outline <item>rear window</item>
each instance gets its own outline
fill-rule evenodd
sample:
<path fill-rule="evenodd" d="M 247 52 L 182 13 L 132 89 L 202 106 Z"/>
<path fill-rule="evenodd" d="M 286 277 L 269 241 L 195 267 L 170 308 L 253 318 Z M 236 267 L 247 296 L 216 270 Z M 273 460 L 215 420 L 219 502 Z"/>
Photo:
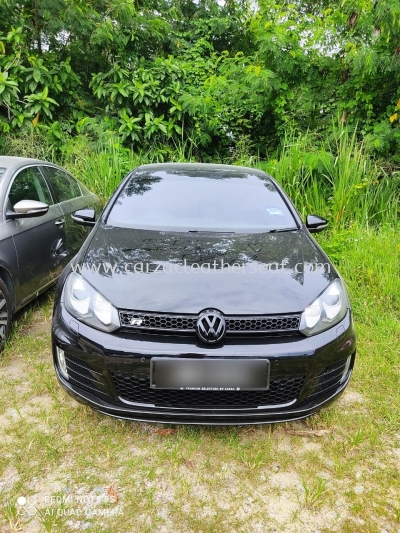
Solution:
<path fill-rule="evenodd" d="M 148 174 L 131 177 L 119 195 L 109 215 L 107 223 L 117 227 L 185 232 L 190 231 L 251 232 L 262 232 L 277 229 L 297 228 L 296 223 L 282 197 L 271 180 L 253 176 L 218 178 L 185 176 L 180 173 L 160 172 L 153 175 Z"/>
<path fill-rule="evenodd" d="M 79 186 L 74 178 L 73 178 L 65 172 L 60 169 L 53 167 L 43 166 L 42 169 L 49 182 L 57 203 L 60 203 L 74 199 L 78 197 L 82 196 Z"/>

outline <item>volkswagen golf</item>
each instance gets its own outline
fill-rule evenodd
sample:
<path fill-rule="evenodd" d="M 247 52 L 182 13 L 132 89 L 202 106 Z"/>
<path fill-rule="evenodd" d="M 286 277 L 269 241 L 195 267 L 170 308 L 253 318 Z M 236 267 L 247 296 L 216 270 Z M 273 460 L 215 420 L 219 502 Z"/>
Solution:
<path fill-rule="evenodd" d="M 55 370 L 59 381 L 66 391 L 79 401 L 102 413 L 126 419 L 183 424 L 252 424 L 295 420 L 311 415 L 337 397 L 349 382 L 356 354 L 356 338 L 346 286 L 340 275 L 311 234 L 326 229 L 327 221 L 315 215 L 308 215 L 304 223 L 283 190 L 273 178 L 260 170 L 228 165 L 166 163 L 140 166 L 125 177 L 97 220 L 93 208 L 74 212 L 74 223 L 94 227 L 77 256 L 64 269 L 57 287 L 53 318 L 52 339 Z"/>

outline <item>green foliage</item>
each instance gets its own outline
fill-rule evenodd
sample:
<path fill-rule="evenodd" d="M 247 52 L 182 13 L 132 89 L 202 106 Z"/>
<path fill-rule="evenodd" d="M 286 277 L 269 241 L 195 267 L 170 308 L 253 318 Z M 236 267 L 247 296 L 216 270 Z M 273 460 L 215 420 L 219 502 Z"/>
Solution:
<path fill-rule="evenodd" d="M 109 118 L 115 118 L 115 124 L 119 125 L 118 132 L 121 136 L 123 141 L 127 140 L 133 142 L 141 143 L 145 140 L 157 140 L 157 138 L 177 138 L 182 132 L 180 123 L 182 118 L 182 109 L 177 100 L 180 94 L 184 71 L 180 64 L 171 57 L 166 59 L 158 58 L 152 62 L 141 58 L 136 69 L 132 70 L 121 69 L 117 64 L 108 72 L 94 75 L 90 84 L 94 94 L 101 103 L 101 107 Z"/>
<path fill-rule="evenodd" d="M 353 141 L 363 141 L 362 150 L 378 158 L 392 158 L 394 164 L 399 165 L 400 131 L 400 9 L 398 0 L 351 0 L 282 1 L 261 0 L 256 4 L 243 0 L 228 1 L 158 0 L 98 0 L 84 3 L 79 0 L 2 0 L 0 8 L 0 132 L 25 134 L 32 126 L 44 134 L 59 151 L 71 135 L 87 134 L 95 140 L 104 140 L 116 135 L 123 144 L 136 150 L 150 149 L 159 152 L 189 142 L 193 153 L 199 159 L 231 158 L 246 143 L 248 155 L 264 157 L 284 148 L 288 130 L 297 137 L 311 133 L 328 138 L 336 135 L 332 130 L 332 120 L 337 118 L 357 134 Z M 317 195 L 323 184 L 316 180 L 311 189 Z"/>
<path fill-rule="evenodd" d="M 296 206 L 303 216 L 313 212 L 326 217 L 334 227 L 348 228 L 355 224 L 366 226 L 384 222 L 397 223 L 399 209 L 398 196 L 400 185 L 400 173 L 396 171 L 389 175 L 378 163 L 370 158 L 362 143 L 357 142 L 356 130 L 352 133 L 342 125 L 337 126 L 333 122 L 331 136 L 325 139 L 313 134 L 287 135 L 277 157 L 262 166 L 281 183 L 291 198 L 295 200 Z"/>

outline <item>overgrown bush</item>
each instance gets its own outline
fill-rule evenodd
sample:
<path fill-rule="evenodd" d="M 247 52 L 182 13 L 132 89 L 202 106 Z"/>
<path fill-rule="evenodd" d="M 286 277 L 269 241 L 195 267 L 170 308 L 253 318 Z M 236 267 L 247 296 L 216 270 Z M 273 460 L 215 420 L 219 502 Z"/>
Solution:
<path fill-rule="evenodd" d="M 33 127 L 53 145 L 61 149 L 71 135 L 87 134 L 103 142 L 104 135 L 119 136 L 124 145 L 137 151 L 162 146 L 173 148 L 189 141 L 197 159 L 231 158 L 241 140 L 246 139 L 249 155 L 264 157 L 280 147 L 289 127 L 298 135 L 309 131 L 329 137 L 333 117 L 339 116 L 342 123 L 357 128 L 357 139 L 364 139 L 369 151 L 378 157 L 392 158 L 397 165 L 400 142 L 400 24 L 400 4 L 398 0 L 352 1 L 299 0 L 285 1 L 260 0 L 256 3 L 240 0 L 229 1 L 161 0 L 98 0 L 94 3 L 75 0 L 3 0 L 0 4 L 0 133 L 26 136 Z"/>

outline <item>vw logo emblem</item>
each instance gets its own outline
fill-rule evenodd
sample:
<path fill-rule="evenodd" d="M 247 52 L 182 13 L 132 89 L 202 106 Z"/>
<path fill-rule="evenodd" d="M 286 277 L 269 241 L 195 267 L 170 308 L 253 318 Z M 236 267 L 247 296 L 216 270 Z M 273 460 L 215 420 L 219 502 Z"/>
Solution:
<path fill-rule="evenodd" d="M 222 313 L 214 309 L 207 309 L 201 312 L 197 320 L 196 326 L 197 330 L 197 334 L 202 341 L 209 343 L 216 343 L 222 339 L 225 335 L 226 331 L 226 324 L 225 319 Z"/>

